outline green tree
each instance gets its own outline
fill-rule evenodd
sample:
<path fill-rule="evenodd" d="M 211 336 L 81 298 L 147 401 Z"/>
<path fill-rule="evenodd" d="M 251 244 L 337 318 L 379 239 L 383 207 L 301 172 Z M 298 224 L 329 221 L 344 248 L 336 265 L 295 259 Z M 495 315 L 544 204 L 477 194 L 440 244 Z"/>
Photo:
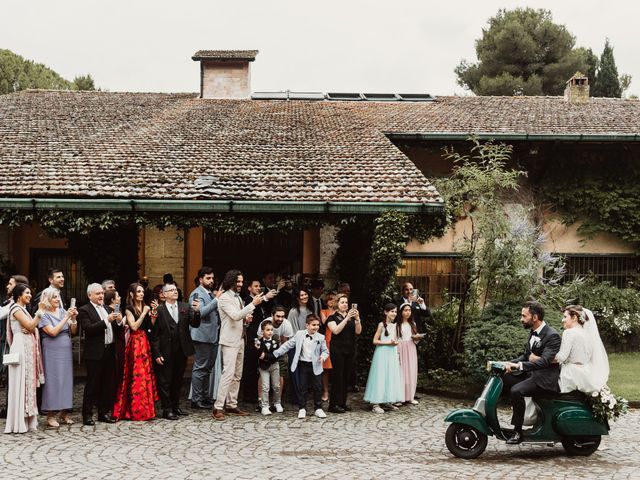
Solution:
<path fill-rule="evenodd" d="M 85 75 L 76 76 L 72 83 L 72 89 L 77 90 L 91 91 L 96 89 L 94 81 L 90 74 Z"/>
<path fill-rule="evenodd" d="M 613 52 L 613 48 L 610 44 L 608 39 L 606 39 L 604 49 L 600 58 L 599 67 L 595 84 L 591 90 L 592 96 L 599 97 L 615 97 L 620 98 L 622 95 L 622 90 Z"/>
<path fill-rule="evenodd" d="M 456 329 L 453 345 L 454 350 L 459 351 L 470 310 L 476 306 L 481 289 L 486 286 L 489 278 L 488 272 L 493 268 L 488 264 L 496 264 L 490 258 L 498 240 L 507 234 L 509 226 L 501 200 L 505 192 L 518 190 L 518 179 L 524 172 L 506 169 L 513 147 L 502 144 L 496 145 L 489 142 L 482 144 L 474 139 L 470 155 L 462 155 L 454 151 L 447 150 L 444 156 L 455 164 L 450 177 L 437 180 L 436 187 L 445 199 L 446 213 L 451 223 L 459 218 L 467 218 L 470 222 L 470 230 L 465 230 L 462 239 L 455 247 L 460 256 L 460 264 L 466 275 L 463 292 L 460 299 Z"/>
<path fill-rule="evenodd" d="M 588 81 L 592 91 L 596 81 L 599 64 L 599 60 L 597 56 L 591 48 L 585 50 L 586 54 L 587 64 L 588 66 L 586 72 L 585 72 L 588 78 Z"/>
<path fill-rule="evenodd" d="M 0 94 L 12 93 L 26 89 L 45 89 L 64 90 L 68 89 L 85 90 L 95 90 L 95 86 L 93 80 L 90 75 L 76 77 L 75 82 L 70 82 L 51 69 L 42 64 L 36 63 L 12 52 L 6 49 L 0 49 Z"/>
<path fill-rule="evenodd" d="M 559 95 L 563 93 L 566 81 L 577 71 L 589 71 L 590 61 L 587 50 L 582 48 L 574 48 L 575 38 L 569 33 L 564 25 L 554 24 L 550 11 L 541 9 L 519 8 L 511 11 L 503 9 L 488 21 L 489 27 L 483 30 L 482 38 L 476 40 L 477 63 L 470 63 L 464 60 L 455 68 L 458 84 L 480 95 Z"/>

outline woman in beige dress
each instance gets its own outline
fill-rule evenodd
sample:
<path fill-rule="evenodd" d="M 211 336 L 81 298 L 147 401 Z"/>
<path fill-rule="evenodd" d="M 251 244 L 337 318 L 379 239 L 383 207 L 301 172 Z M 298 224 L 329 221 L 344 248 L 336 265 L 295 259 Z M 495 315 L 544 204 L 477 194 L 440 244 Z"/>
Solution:
<path fill-rule="evenodd" d="M 15 303 L 8 314 L 7 337 L 10 346 L 10 354 L 18 354 L 19 360 L 17 364 L 9 365 L 8 396 L 7 419 L 4 433 L 24 433 L 37 430 L 38 412 L 36 397 L 36 390 L 38 386 L 44 383 L 44 377 L 38 329 L 39 318 L 34 319 L 28 312 L 26 308 L 31 302 L 31 290 L 26 284 L 17 284 L 12 292 Z"/>

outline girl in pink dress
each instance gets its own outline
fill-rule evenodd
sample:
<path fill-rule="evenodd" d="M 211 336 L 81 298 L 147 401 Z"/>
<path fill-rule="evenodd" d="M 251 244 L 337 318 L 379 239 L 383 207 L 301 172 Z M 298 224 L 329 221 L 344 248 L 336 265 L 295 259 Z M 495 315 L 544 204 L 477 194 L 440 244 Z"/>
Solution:
<path fill-rule="evenodd" d="M 400 320 L 396 322 L 396 335 L 399 342 L 397 347 L 400 359 L 401 372 L 404 380 L 404 403 L 418 404 L 414 397 L 417 389 L 418 365 L 417 350 L 416 345 L 421 338 L 417 331 L 410 304 L 406 303 L 400 306 Z"/>

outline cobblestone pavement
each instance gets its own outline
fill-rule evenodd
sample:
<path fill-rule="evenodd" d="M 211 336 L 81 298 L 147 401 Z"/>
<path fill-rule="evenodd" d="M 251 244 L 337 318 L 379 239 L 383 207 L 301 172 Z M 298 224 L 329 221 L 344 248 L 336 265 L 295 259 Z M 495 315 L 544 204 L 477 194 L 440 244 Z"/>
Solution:
<path fill-rule="evenodd" d="M 289 406 L 284 413 L 263 417 L 259 414 L 217 422 L 211 419 L 208 412 L 194 412 L 178 421 L 158 419 L 148 422 L 123 422 L 85 427 L 80 423 L 55 429 L 45 429 L 45 418 L 41 417 L 39 432 L 21 435 L 0 435 L 0 478 L 18 479 L 75 478 L 196 479 L 211 478 L 278 479 L 282 478 L 399 479 L 461 478 L 494 479 L 525 477 L 564 479 L 640 479 L 640 411 L 634 409 L 621 421 L 612 425 L 611 435 L 604 438 L 599 451 L 587 458 L 568 458 L 561 446 L 524 446 L 508 447 L 491 437 L 486 452 L 477 460 L 465 461 L 453 457 L 444 445 L 445 415 L 450 409 L 469 406 L 470 402 L 423 395 L 419 405 L 380 415 L 365 410 L 365 405 L 353 399 L 354 412 L 344 414 L 330 414 L 323 420 L 311 416 L 304 420 L 296 419 L 297 410 Z M 506 410 L 500 413 L 507 420 Z"/>

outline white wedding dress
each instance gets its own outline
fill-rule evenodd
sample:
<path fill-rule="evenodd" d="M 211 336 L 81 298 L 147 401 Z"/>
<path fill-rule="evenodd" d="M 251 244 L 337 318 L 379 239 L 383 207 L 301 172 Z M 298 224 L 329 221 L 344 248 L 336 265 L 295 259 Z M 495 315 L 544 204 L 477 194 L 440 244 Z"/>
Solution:
<path fill-rule="evenodd" d="M 597 325 L 592 312 L 588 309 L 584 309 L 587 318 L 583 326 L 578 325 L 564 331 L 560 350 L 556 356 L 556 360 L 562 365 L 559 380 L 560 392 L 565 393 L 576 390 L 586 393 L 598 391 L 606 384 L 609 374 L 609 367 L 607 354 L 599 334 Z"/>

